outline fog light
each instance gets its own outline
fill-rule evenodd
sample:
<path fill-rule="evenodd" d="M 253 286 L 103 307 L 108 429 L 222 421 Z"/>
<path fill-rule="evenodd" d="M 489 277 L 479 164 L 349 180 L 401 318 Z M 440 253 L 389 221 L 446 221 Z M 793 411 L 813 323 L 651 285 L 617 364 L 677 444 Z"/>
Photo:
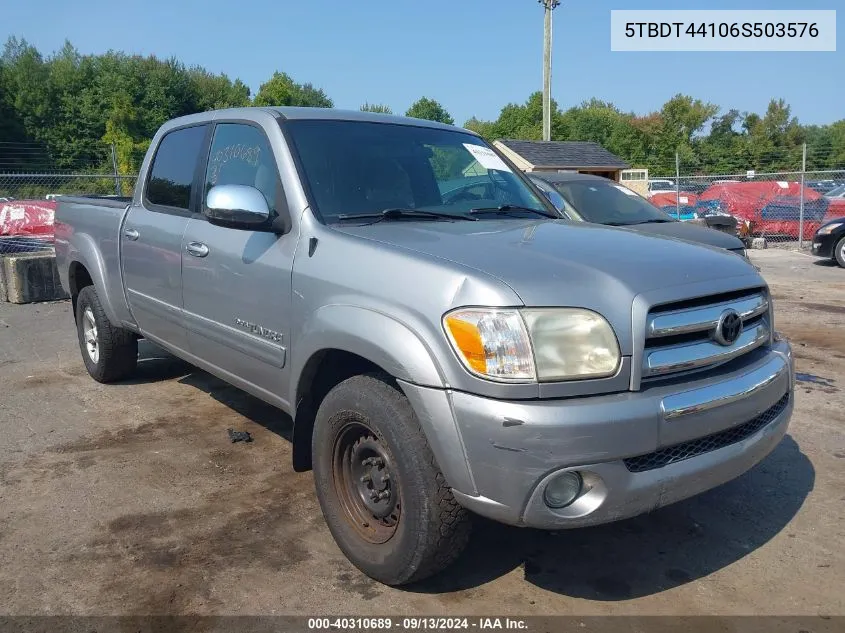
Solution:
<path fill-rule="evenodd" d="M 567 471 L 559 474 L 550 480 L 545 489 L 543 495 L 545 503 L 548 507 L 558 509 L 563 508 L 571 504 L 578 496 L 582 487 L 582 477 L 578 472 L 572 471 Z"/>

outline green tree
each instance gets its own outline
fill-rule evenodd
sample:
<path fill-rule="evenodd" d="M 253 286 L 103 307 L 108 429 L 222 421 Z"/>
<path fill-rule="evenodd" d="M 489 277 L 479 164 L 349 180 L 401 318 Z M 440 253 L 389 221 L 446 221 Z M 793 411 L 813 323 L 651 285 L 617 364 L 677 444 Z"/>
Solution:
<path fill-rule="evenodd" d="M 276 71 L 268 81 L 261 85 L 253 101 L 255 106 L 298 106 L 332 108 L 334 104 L 332 100 L 328 97 L 322 89 L 315 88 L 311 83 L 297 84 L 290 76 L 285 73 Z"/>
<path fill-rule="evenodd" d="M 746 169 L 747 160 L 745 140 L 741 132 L 737 127 L 743 118 L 738 110 L 732 109 L 726 113 L 713 119 L 709 134 L 698 143 L 698 149 L 701 161 L 700 169 L 706 172 L 726 174 L 736 173 Z"/>
<path fill-rule="evenodd" d="M 495 123 L 488 121 L 483 121 L 473 117 L 464 123 L 463 127 L 476 133 L 488 140 L 495 140 L 496 136 Z"/>
<path fill-rule="evenodd" d="M 596 142 L 612 152 L 634 163 L 644 162 L 649 153 L 647 140 L 641 128 L 637 126 L 634 115 L 620 111 L 614 104 L 595 99 L 591 99 L 574 108 L 568 110 L 560 116 L 560 121 L 556 134 L 553 127 L 553 140 L 589 141 Z"/>
<path fill-rule="evenodd" d="M 233 82 L 226 74 L 215 75 L 200 67 L 195 67 L 188 70 L 188 77 L 191 91 L 195 96 L 194 105 L 198 111 L 205 111 L 224 108 L 250 106 L 250 90 L 239 78 Z"/>
<path fill-rule="evenodd" d="M 426 97 L 422 97 L 409 107 L 405 115 L 410 117 L 435 121 L 450 125 L 454 125 L 454 120 L 441 104 L 434 100 Z"/>
<path fill-rule="evenodd" d="M 697 170 L 700 166 L 700 159 L 696 150 L 695 138 L 704 128 L 706 124 L 718 111 L 718 106 L 681 94 L 677 94 L 663 105 L 659 113 L 661 122 L 654 144 L 654 164 L 665 173 L 674 169 L 676 151 L 683 165 L 689 170 Z"/>
<path fill-rule="evenodd" d="M 830 140 L 830 151 L 826 153 L 828 154 L 827 168 L 841 169 L 845 168 L 845 119 L 836 122 L 829 126 Z"/>
<path fill-rule="evenodd" d="M 7 143 L 31 143 L 34 139 L 28 134 L 16 102 L 19 87 L 15 75 L 15 65 L 17 50 L 17 40 L 10 38 L 0 59 L 0 142 Z M 26 162 L 26 156 L 17 154 L 13 157 L 8 153 L 2 160 L 4 169 L 17 168 L 20 163 Z"/>
<path fill-rule="evenodd" d="M 388 114 L 393 114 L 392 110 L 389 106 L 382 104 L 371 104 L 367 102 L 360 106 L 360 111 L 364 112 L 368 112 Z"/>

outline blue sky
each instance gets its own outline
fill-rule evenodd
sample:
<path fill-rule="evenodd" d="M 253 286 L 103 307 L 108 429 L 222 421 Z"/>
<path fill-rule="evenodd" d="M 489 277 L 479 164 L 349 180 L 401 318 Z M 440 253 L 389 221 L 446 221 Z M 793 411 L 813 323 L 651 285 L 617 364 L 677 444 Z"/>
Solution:
<path fill-rule="evenodd" d="M 507 102 L 523 102 L 531 92 L 541 88 L 543 11 L 537 0 L 355 0 L 257 0 L 235 3 L 216 0 L 146 0 L 142 2 L 35 0 L 29 2 L 5 0 L 0 23 L 0 37 L 21 36 L 44 52 L 56 51 L 67 38 L 83 53 L 98 53 L 111 49 L 176 58 L 242 79 L 253 91 L 278 68 L 299 81 L 308 81 L 326 90 L 338 107 L 356 108 L 365 101 L 389 104 L 398 113 L 423 94 L 439 100 L 461 125 L 470 115 L 491 120 Z M 733 109 L 763 112 L 771 97 L 785 98 L 802 123 L 827 123 L 845 117 L 845 43 L 840 41 L 837 53 L 611 53 L 609 26 L 611 8 L 664 9 L 835 9 L 842 0 L 646 0 L 605 2 L 601 0 L 564 0 L 554 14 L 553 96 L 564 109 L 592 97 L 611 101 L 625 110 L 643 114 L 654 110 L 678 91 Z M 845 8 L 841 5 L 836 25 L 842 27 Z"/>

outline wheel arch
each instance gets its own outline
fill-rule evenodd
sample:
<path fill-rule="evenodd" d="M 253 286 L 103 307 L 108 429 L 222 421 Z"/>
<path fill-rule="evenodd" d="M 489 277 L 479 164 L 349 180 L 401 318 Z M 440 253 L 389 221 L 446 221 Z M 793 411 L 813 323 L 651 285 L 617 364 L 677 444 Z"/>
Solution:
<path fill-rule="evenodd" d="M 311 466 L 311 436 L 317 409 L 328 391 L 337 384 L 352 376 L 370 372 L 378 372 L 390 377 L 401 391 L 401 381 L 435 387 L 445 386 L 440 370 L 429 350 L 411 329 L 391 317 L 369 309 L 353 306 L 330 305 L 317 310 L 308 321 L 308 326 L 297 339 L 292 375 L 299 378 L 294 380 L 290 401 L 294 403 L 293 458 L 294 469 L 298 471 L 309 470 Z"/>
<path fill-rule="evenodd" d="M 68 271 L 68 282 L 69 286 L 68 290 L 71 297 L 72 307 L 74 317 L 76 317 L 77 303 L 77 299 L 80 292 L 84 287 L 95 285 L 90 273 L 85 265 L 80 260 L 75 260 L 70 263 Z"/>

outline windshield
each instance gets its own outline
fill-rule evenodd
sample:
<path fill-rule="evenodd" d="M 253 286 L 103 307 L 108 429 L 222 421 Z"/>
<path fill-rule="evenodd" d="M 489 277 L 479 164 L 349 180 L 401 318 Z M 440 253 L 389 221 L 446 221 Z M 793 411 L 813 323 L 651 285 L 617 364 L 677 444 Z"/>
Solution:
<path fill-rule="evenodd" d="M 619 225 L 637 224 L 652 221 L 672 221 L 670 217 L 633 191 L 612 181 L 591 180 L 587 181 L 566 181 L 553 183 L 556 190 L 575 211 L 586 221 L 595 223 Z"/>
<path fill-rule="evenodd" d="M 489 146 L 476 136 L 456 131 L 406 125 L 350 121 L 316 120 L 297 120 L 284 122 L 299 156 L 301 167 L 318 214 L 327 222 L 382 213 L 388 209 L 428 211 L 455 216 L 468 216 L 471 210 L 507 208 L 507 213 L 474 216 L 478 219 L 497 219 L 537 217 L 531 210 L 549 214 L 550 210 Z M 433 219 L 435 215 L 407 214 L 406 219 Z"/>
<path fill-rule="evenodd" d="M 840 185 L 827 192 L 825 195 L 829 197 L 842 197 L 845 192 L 845 185 Z"/>

